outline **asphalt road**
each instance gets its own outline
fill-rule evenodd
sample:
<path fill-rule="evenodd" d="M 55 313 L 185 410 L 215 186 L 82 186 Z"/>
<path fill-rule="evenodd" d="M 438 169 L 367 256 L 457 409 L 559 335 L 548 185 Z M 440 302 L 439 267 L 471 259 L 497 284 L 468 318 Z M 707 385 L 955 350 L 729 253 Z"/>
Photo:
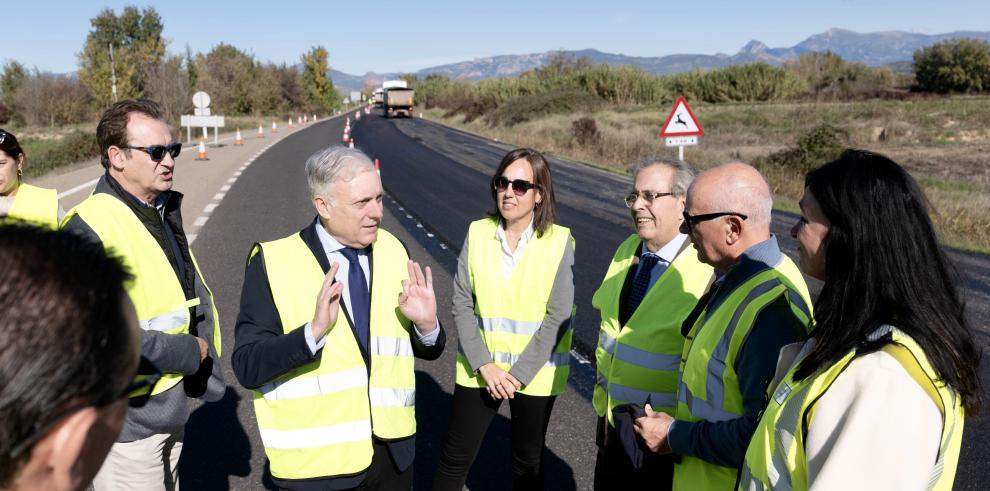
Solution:
<path fill-rule="evenodd" d="M 407 244 L 412 257 L 433 269 L 441 321 L 448 330 L 448 348 L 441 360 L 417 363 L 417 389 L 418 448 L 415 468 L 417 489 L 429 489 L 448 420 L 453 383 L 456 336 L 449 310 L 453 268 L 469 222 L 493 208 L 487 188 L 490 176 L 507 147 L 417 119 L 384 120 L 373 115 L 356 123 L 353 131 L 358 146 L 380 161 L 383 182 L 387 192 L 384 226 Z M 577 353 L 568 391 L 558 399 L 548 436 L 547 471 L 549 489 L 590 489 L 594 463 L 594 415 L 590 402 L 594 368 L 579 359 L 588 358 L 596 337 L 596 315 L 590 304 L 591 294 L 600 282 L 616 245 L 631 232 L 628 214 L 620 199 L 630 186 L 628 178 L 581 165 L 553 159 L 560 223 L 571 228 L 577 243 L 578 266 L 575 278 L 578 310 L 575 343 Z M 200 231 L 193 247 L 220 308 L 226 356 L 231 352 L 246 255 L 253 243 L 283 237 L 309 224 L 314 215 L 306 190 L 303 163 L 310 154 L 340 139 L 343 121 L 336 119 L 311 125 L 285 137 L 246 167 Z M 230 388 L 223 400 L 196 408 L 188 424 L 180 469 L 183 489 L 260 489 L 271 486 L 265 479 L 265 459 L 251 405 L 252 394 L 238 386 L 227 361 L 223 364 Z M 511 488 L 507 405 L 493 423 L 467 483 L 471 490 Z M 987 448 L 990 434 L 984 421 L 969 419 L 956 489 L 983 489 L 981 480 L 990 468 Z M 975 255 L 964 269 L 984 276 L 969 286 L 982 293 L 982 312 L 986 312 L 987 259 Z M 781 216 L 775 231 L 793 256 L 793 246 L 786 231 L 794 218 Z M 986 365 L 982 366 L 984 378 L 990 377 Z"/>

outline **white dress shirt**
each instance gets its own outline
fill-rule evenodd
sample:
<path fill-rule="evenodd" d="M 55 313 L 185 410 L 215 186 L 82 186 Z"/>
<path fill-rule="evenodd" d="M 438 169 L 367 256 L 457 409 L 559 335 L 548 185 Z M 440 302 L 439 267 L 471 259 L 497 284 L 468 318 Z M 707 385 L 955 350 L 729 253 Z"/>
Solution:
<path fill-rule="evenodd" d="M 335 280 L 345 285 L 342 294 L 342 300 L 347 310 L 351 312 L 350 286 L 347 282 L 349 271 L 350 263 L 340 251 L 346 247 L 328 233 L 322 224 L 316 223 L 317 235 L 330 264 L 337 263 L 338 269 L 335 275 Z M 314 354 L 325 345 L 326 340 L 325 335 L 316 341 L 313 336 L 310 322 L 305 325 L 305 337 L 310 350 Z M 420 342 L 426 346 L 433 346 L 439 335 L 439 329 L 435 329 L 426 335 L 422 334 L 414 324 L 414 330 Z M 369 261 L 366 250 L 358 250 L 358 261 L 364 273 L 366 284 L 371 285 Z"/>

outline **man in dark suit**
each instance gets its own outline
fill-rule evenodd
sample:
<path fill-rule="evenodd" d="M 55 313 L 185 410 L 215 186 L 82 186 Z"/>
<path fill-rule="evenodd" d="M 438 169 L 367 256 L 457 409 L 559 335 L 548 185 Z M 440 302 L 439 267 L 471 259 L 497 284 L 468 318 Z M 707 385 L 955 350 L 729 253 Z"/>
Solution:
<path fill-rule="evenodd" d="M 601 286 L 593 297 L 593 305 L 601 313 L 601 328 L 596 355 L 598 372 L 593 402 L 599 420 L 597 436 L 598 452 L 595 476 L 595 489 L 670 489 L 674 466 L 671 458 L 651 452 L 639 441 L 632 429 L 633 420 L 647 411 L 672 412 L 675 405 L 678 366 L 684 341 L 681 326 L 713 279 L 713 269 L 699 261 L 687 236 L 679 232 L 686 192 L 694 177 L 694 170 L 682 160 L 651 158 L 633 166 L 633 190 L 625 197 L 636 231 L 619 246 Z"/>
<path fill-rule="evenodd" d="M 383 214 L 381 181 L 368 157 L 358 150 L 334 146 L 311 155 L 306 164 L 309 189 L 318 217 L 300 232 L 275 241 L 257 244 L 251 251 L 244 282 L 232 364 L 240 384 L 255 391 L 255 411 L 275 484 L 284 489 L 411 489 L 415 441 L 415 391 L 414 358 L 433 360 L 441 355 L 446 338 L 437 318 L 431 271 L 410 260 L 406 248 L 397 238 L 379 227 Z"/>

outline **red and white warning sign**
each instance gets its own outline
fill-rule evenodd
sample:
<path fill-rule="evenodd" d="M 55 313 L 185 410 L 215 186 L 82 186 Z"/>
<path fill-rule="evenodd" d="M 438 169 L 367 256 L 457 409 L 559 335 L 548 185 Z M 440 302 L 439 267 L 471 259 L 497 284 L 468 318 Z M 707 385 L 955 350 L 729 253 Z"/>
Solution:
<path fill-rule="evenodd" d="M 675 137 L 698 136 L 705 134 L 687 103 L 686 99 L 682 96 L 679 96 L 675 103 L 673 108 L 666 121 L 660 134 L 661 137 Z"/>

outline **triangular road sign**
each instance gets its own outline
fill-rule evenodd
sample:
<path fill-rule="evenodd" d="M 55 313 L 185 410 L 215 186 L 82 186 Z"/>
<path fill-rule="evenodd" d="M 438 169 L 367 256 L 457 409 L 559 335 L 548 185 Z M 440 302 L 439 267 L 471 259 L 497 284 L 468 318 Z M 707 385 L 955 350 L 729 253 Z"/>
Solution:
<path fill-rule="evenodd" d="M 703 130 L 694 115 L 683 96 L 679 96 L 675 103 L 673 108 L 666 121 L 660 134 L 661 137 L 676 136 L 687 136 L 704 135 Z"/>

